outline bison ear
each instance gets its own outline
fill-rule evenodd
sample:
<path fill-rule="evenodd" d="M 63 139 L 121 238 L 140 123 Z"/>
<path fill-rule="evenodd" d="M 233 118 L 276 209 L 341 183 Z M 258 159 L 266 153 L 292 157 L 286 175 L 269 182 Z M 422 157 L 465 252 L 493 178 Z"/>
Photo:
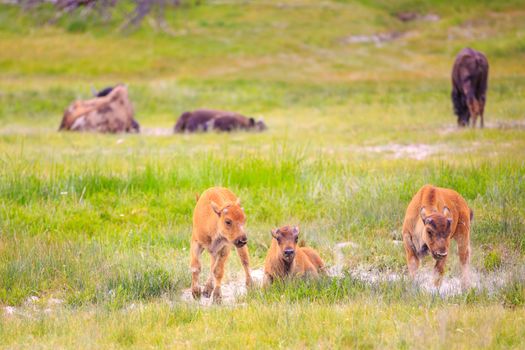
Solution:
<path fill-rule="evenodd" d="M 276 239 L 279 237 L 279 230 L 277 229 L 272 229 L 271 232 L 272 237 Z"/>
<path fill-rule="evenodd" d="M 211 201 L 210 204 L 214 212 L 219 216 L 221 215 L 221 208 L 213 201 Z"/>
<path fill-rule="evenodd" d="M 254 126 L 255 124 L 255 119 L 253 118 L 249 118 L 249 124 L 250 126 Z"/>
<path fill-rule="evenodd" d="M 447 230 L 449 230 L 451 226 L 453 220 L 452 218 L 448 218 L 447 221 Z"/>
<path fill-rule="evenodd" d="M 299 228 L 298 226 L 294 226 L 292 229 L 292 231 L 294 238 L 297 238 L 299 234 Z"/>
<path fill-rule="evenodd" d="M 426 214 L 425 209 L 426 208 L 422 207 L 420 209 L 420 216 L 423 222 L 425 223 L 426 218 Z"/>
<path fill-rule="evenodd" d="M 235 204 L 239 206 L 241 205 L 241 201 L 240 198 L 237 198 Z"/>

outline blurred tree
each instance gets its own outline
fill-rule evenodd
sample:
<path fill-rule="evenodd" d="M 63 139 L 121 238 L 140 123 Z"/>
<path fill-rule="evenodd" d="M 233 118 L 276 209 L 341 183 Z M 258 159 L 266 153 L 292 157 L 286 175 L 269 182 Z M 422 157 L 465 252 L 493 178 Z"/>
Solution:
<path fill-rule="evenodd" d="M 50 22 L 55 22 L 63 16 L 78 11 L 85 15 L 95 12 L 103 18 L 107 19 L 111 18 L 112 14 L 120 3 L 134 3 L 132 10 L 126 14 L 124 22 L 121 27 L 122 30 L 128 30 L 138 26 L 146 16 L 152 15 L 158 27 L 165 31 L 170 31 L 165 19 L 165 14 L 169 6 L 173 8 L 182 5 L 182 0 L 135 0 L 131 1 L 121 0 L 13 0 L 13 2 L 26 10 L 31 10 L 44 5 L 51 5 L 54 10 L 54 16 Z M 199 5 L 204 0 L 189 0 L 183 2 L 191 5 Z M 126 5 L 121 8 L 129 8 Z"/>

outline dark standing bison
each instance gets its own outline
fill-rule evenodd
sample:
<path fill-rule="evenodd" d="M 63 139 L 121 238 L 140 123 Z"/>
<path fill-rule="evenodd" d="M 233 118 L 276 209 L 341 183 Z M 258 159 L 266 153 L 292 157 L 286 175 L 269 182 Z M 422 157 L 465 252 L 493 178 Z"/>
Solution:
<path fill-rule="evenodd" d="M 179 118 L 174 128 L 174 133 L 182 133 L 187 132 L 191 133 L 198 132 L 206 132 L 211 130 L 229 132 L 237 130 L 244 130 L 263 131 L 267 128 L 263 120 L 259 120 L 257 121 L 253 118 L 246 117 L 238 113 L 227 111 L 204 109 L 200 109 L 192 111 L 184 112 Z"/>
<path fill-rule="evenodd" d="M 484 121 L 483 117 L 486 98 L 489 65 L 485 55 L 470 48 L 465 48 L 457 55 L 452 72 L 452 83 L 453 87 L 451 95 L 455 114 L 458 116 L 458 126 L 468 126 L 472 116 L 472 127 L 475 127 L 478 114 L 480 117 L 480 125 L 482 129 L 484 125 Z"/>

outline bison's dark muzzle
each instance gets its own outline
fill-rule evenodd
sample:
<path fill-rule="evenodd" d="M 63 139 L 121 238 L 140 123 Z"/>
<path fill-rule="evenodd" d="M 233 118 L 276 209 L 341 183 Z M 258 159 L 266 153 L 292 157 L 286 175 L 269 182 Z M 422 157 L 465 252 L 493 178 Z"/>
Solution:
<path fill-rule="evenodd" d="M 247 244 L 247 238 L 248 237 L 244 236 L 234 241 L 234 245 L 238 248 L 240 248 Z"/>
<path fill-rule="evenodd" d="M 448 254 L 449 253 L 445 251 L 443 252 L 433 252 L 432 254 L 435 259 L 438 260 L 444 259 Z"/>

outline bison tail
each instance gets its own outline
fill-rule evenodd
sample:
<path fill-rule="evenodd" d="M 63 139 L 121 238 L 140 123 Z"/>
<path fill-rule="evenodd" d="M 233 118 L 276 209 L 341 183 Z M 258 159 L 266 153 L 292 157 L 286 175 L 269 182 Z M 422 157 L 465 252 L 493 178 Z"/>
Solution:
<path fill-rule="evenodd" d="M 196 199 L 196 201 L 197 203 L 200 197 L 199 193 L 196 193 L 196 198 L 195 196 Z"/>
<path fill-rule="evenodd" d="M 470 221 L 472 221 L 474 216 L 473 210 L 470 208 L 469 207 L 470 211 Z"/>

